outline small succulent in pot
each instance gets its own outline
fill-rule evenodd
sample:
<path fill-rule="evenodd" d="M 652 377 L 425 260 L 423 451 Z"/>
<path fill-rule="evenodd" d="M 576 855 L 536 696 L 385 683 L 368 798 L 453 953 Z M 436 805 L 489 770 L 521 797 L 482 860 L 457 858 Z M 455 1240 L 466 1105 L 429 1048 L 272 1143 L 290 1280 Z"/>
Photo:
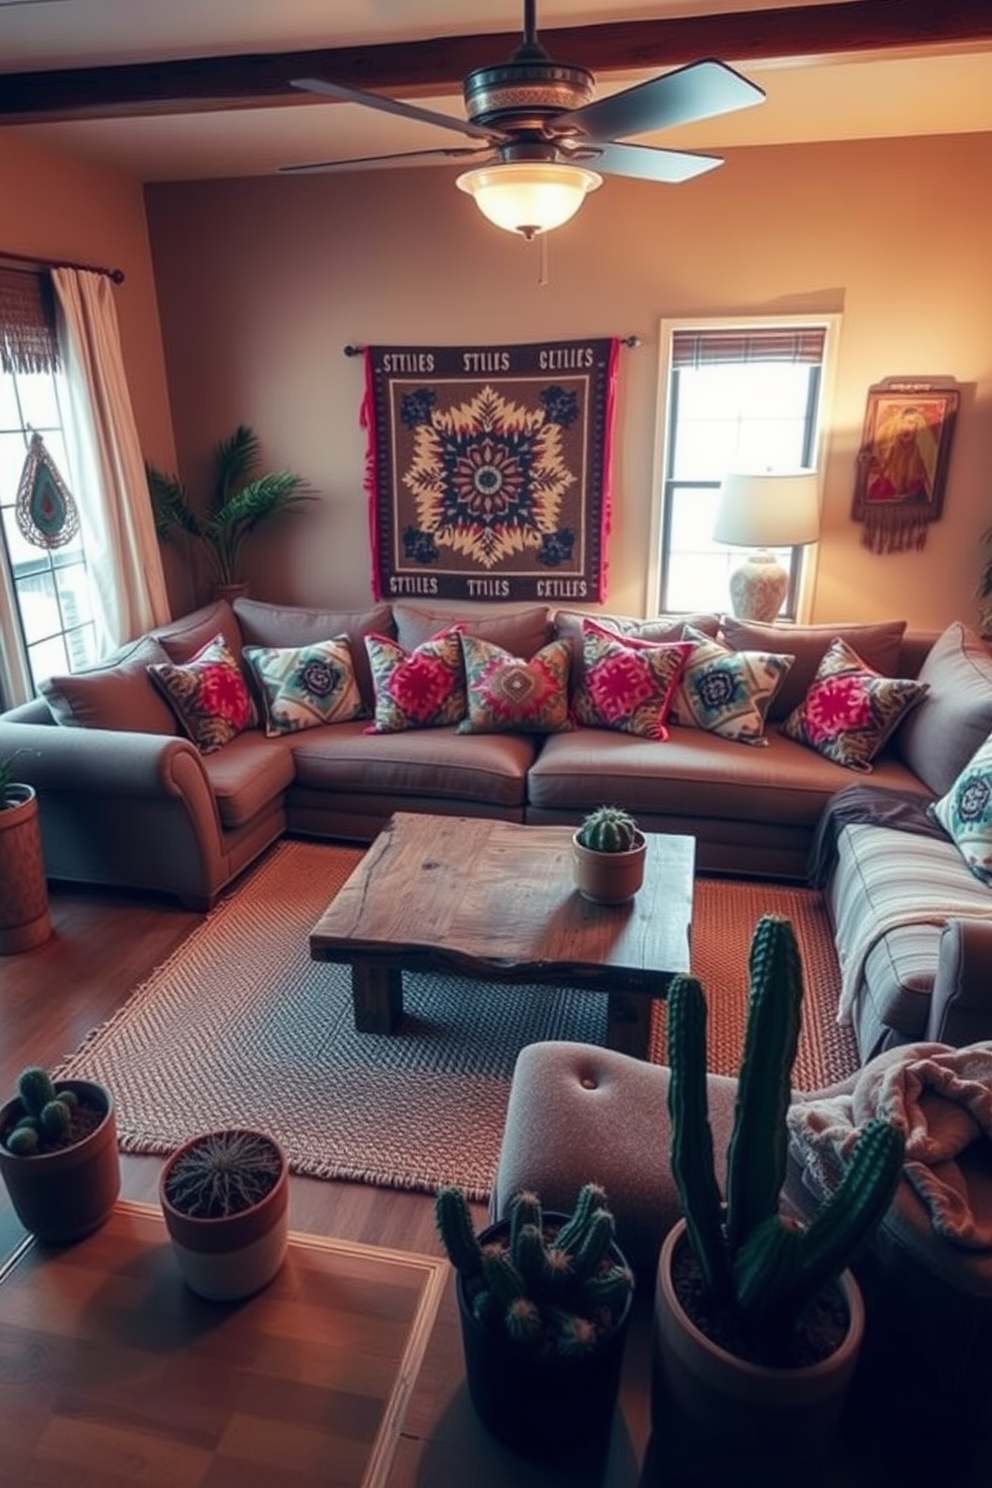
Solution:
<path fill-rule="evenodd" d="M 27 1157 L 64 1148 L 80 1140 L 99 1125 L 106 1113 L 81 1102 L 76 1090 L 63 1084 L 57 1089 L 48 1071 L 33 1065 L 22 1071 L 16 1084 L 21 1113 L 2 1134 L 3 1145 L 7 1151 L 17 1156 Z"/>
<path fill-rule="evenodd" d="M 592 851 L 608 853 L 628 852 L 638 845 L 640 834 L 635 818 L 625 809 L 604 804 L 585 817 L 576 835 L 576 839 L 580 845 Z"/>
<path fill-rule="evenodd" d="M 164 1180 L 163 1190 L 171 1205 L 188 1216 L 207 1219 L 227 1217 L 255 1206 L 277 1185 L 284 1163 L 279 1150 L 264 1133 L 235 1129 L 206 1134 L 198 1142 L 188 1145 L 170 1164 Z"/>
<path fill-rule="evenodd" d="M 515 1342 L 538 1351 L 575 1355 L 593 1350 L 603 1333 L 614 1328 L 628 1306 L 634 1287 L 633 1275 L 615 1248 L 615 1223 L 603 1188 L 589 1182 L 581 1189 L 572 1216 L 546 1217 L 536 1194 L 524 1191 L 513 1198 L 504 1235 L 494 1236 L 494 1225 L 477 1236 L 465 1196 L 458 1187 L 444 1186 L 437 1193 L 435 1208 L 437 1227 L 449 1258 L 460 1274 L 473 1315 L 489 1330 L 502 1331 Z"/>

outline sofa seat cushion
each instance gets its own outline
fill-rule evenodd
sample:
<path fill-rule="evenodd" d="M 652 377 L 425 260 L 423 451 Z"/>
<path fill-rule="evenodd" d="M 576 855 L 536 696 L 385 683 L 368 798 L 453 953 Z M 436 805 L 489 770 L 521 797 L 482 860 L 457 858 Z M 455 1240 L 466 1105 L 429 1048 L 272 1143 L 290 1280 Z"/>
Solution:
<path fill-rule="evenodd" d="M 528 803 L 537 810 L 582 814 L 605 802 L 621 805 L 635 813 L 788 825 L 812 831 L 829 797 L 851 778 L 843 768 L 775 733 L 769 736 L 767 749 L 748 748 L 709 732 L 672 726 L 667 741 L 652 740 L 610 730 L 586 728 L 547 737 L 528 777 Z M 899 790 L 919 785 L 902 763 L 886 755 L 878 761 L 873 780 Z"/>
<path fill-rule="evenodd" d="M 368 734 L 361 723 L 348 722 L 291 737 L 297 784 L 303 787 L 337 791 L 342 794 L 439 798 L 508 807 L 523 806 L 527 774 L 537 748 L 529 736 L 505 733 L 463 735 L 452 726 L 392 734 Z"/>
<path fill-rule="evenodd" d="M 953 842 L 868 824 L 850 824 L 839 833 L 837 864 L 828 888 L 828 902 L 835 931 L 835 942 L 845 986 L 853 988 L 851 1014 L 856 1027 L 881 1025 L 909 1039 L 919 1039 L 925 1033 L 943 923 L 950 917 L 992 917 L 992 891 L 972 876 Z M 862 1047 L 859 1031 L 859 1049 L 863 1059 L 874 1051 Z"/>
<path fill-rule="evenodd" d="M 288 745 L 289 735 L 279 739 L 267 739 L 257 727 L 242 733 L 228 743 L 223 749 L 203 756 L 203 766 L 214 794 L 222 825 L 228 830 L 239 828 L 252 820 L 293 782 L 295 770 L 293 757 Z"/>

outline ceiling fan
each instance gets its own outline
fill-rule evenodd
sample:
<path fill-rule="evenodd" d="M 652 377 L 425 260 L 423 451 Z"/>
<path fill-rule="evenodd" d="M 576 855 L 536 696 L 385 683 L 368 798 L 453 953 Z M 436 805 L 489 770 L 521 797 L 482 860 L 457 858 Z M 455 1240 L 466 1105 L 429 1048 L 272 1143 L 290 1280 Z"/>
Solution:
<path fill-rule="evenodd" d="M 292 87 L 450 129 L 480 142 L 477 146 L 441 147 L 364 158 L 280 167 L 282 173 L 299 174 L 420 161 L 432 158 L 475 159 L 478 164 L 457 178 L 457 186 L 471 194 L 484 214 L 497 225 L 529 238 L 563 224 L 576 213 L 587 192 L 603 183 L 599 171 L 664 183 L 680 183 L 723 163 L 721 157 L 625 143 L 628 137 L 752 106 L 764 100 L 764 91 L 718 60 L 701 60 L 594 102 L 595 78 L 587 68 L 556 62 L 536 38 L 535 0 L 525 0 L 523 41 L 506 63 L 473 69 L 462 83 L 467 120 L 318 78 L 293 79 Z"/>

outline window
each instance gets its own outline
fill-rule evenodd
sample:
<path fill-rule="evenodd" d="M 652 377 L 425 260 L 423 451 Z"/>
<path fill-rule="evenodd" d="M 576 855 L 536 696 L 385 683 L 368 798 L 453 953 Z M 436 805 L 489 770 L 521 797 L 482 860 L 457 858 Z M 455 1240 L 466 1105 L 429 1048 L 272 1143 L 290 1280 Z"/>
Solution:
<path fill-rule="evenodd" d="M 64 410 L 69 408 L 55 335 L 54 307 L 44 279 L 38 275 L 4 269 L 0 274 L 0 544 L 0 681 L 5 702 L 35 694 L 40 681 L 54 674 L 75 670 L 97 659 L 97 642 L 84 540 L 79 532 L 65 545 L 51 548 L 34 545 L 22 532 L 17 519 L 17 494 L 32 434 L 38 432 L 52 461 L 71 491 L 74 484 L 69 465 Z"/>
<path fill-rule="evenodd" d="M 724 322 L 662 323 L 661 385 L 664 400 L 656 488 L 655 536 L 648 594 L 658 597 L 658 611 L 724 611 L 730 607 L 728 581 L 743 552 L 714 542 L 712 535 L 722 478 L 727 472 L 819 468 L 828 351 L 835 329 L 835 317 Z M 777 555 L 791 577 L 782 615 L 794 619 L 799 610 L 806 549 L 786 549 Z"/>

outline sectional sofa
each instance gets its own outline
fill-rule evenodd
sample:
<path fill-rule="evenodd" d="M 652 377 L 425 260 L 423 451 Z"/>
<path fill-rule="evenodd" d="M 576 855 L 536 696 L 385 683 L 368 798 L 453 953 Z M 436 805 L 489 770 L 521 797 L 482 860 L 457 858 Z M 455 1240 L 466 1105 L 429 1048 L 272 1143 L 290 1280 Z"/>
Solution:
<path fill-rule="evenodd" d="M 668 724 L 666 740 L 612 726 L 580 726 L 551 731 L 464 731 L 460 724 L 369 733 L 377 702 L 367 637 L 379 637 L 410 655 L 454 618 L 400 602 L 359 613 L 281 606 L 243 598 L 217 601 L 135 640 L 96 669 L 49 681 L 36 700 L 0 715 L 0 759 L 19 748 L 18 775 L 38 789 L 47 871 L 52 879 L 132 888 L 177 896 L 186 906 L 209 909 L 222 889 L 284 832 L 368 843 L 395 810 L 490 816 L 519 822 L 574 824 L 603 801 L 627 806 L 646 830 L 694 834 L 699 872 L 804 881 L 814 836 L 828 800 L 854 779 L 925 801 L 944 791 L 992 728 L 992 660 L 982 642 L 958 625 L 941 635 L 908 633 L 902 621 L 845 626 L 765 626 L 703 614 L 643 620 L 532 607 L 508 613 L 480 610 L 459 618 L 468 635 L 523 659 L 566 652 L 572 693 L 586 682 L 588 620 L 632 649 L 681 640 L 687 624 L 698 638 L 717 638 L 738 656 L 793 657 L 765 700 L 760 746 L 684 721 Z M 942 925 L 923 923 L 935 852 L 960 890 L 968 923 L 945 970 L 956 984 L 947 1006 L 963 1018 L 975 957 L 987 972 L 982 908 L 992 907 L 992 892 L 972 877 L 954 845 L 866 823 L 841 833 L 841 856 L 825 881 L 832 909 L 850 940 L 865 939 L 860 919 L 884 916 L 886 935 L 863 958 L 853 1016 L 864 1058 L 890 1042 L 924 1038 L 965 1041 L 929 1017 Z M 218 635 L 239 662 L 246 648 L 301 648 L 344 636 L 354 664 L 355 717 L 270 736 L 257 722 L 206 753 L 190 740 L 148 669 L 181 668 Z M 809 689 L 832 642 L 840 636 L 868 666 L 887 678 L 920 679 L 923 694 L 872 762 L 870 778 L 853 772 L 780 730 Z M 902 923 L 892 923 L 892 880 L 905 885 L 908 864 L 919 877 Z M 969 1037 L 988 1033 L 984 989 Z M 945 875 L 945 897 L 953 915 L 956 902 Z"/>

